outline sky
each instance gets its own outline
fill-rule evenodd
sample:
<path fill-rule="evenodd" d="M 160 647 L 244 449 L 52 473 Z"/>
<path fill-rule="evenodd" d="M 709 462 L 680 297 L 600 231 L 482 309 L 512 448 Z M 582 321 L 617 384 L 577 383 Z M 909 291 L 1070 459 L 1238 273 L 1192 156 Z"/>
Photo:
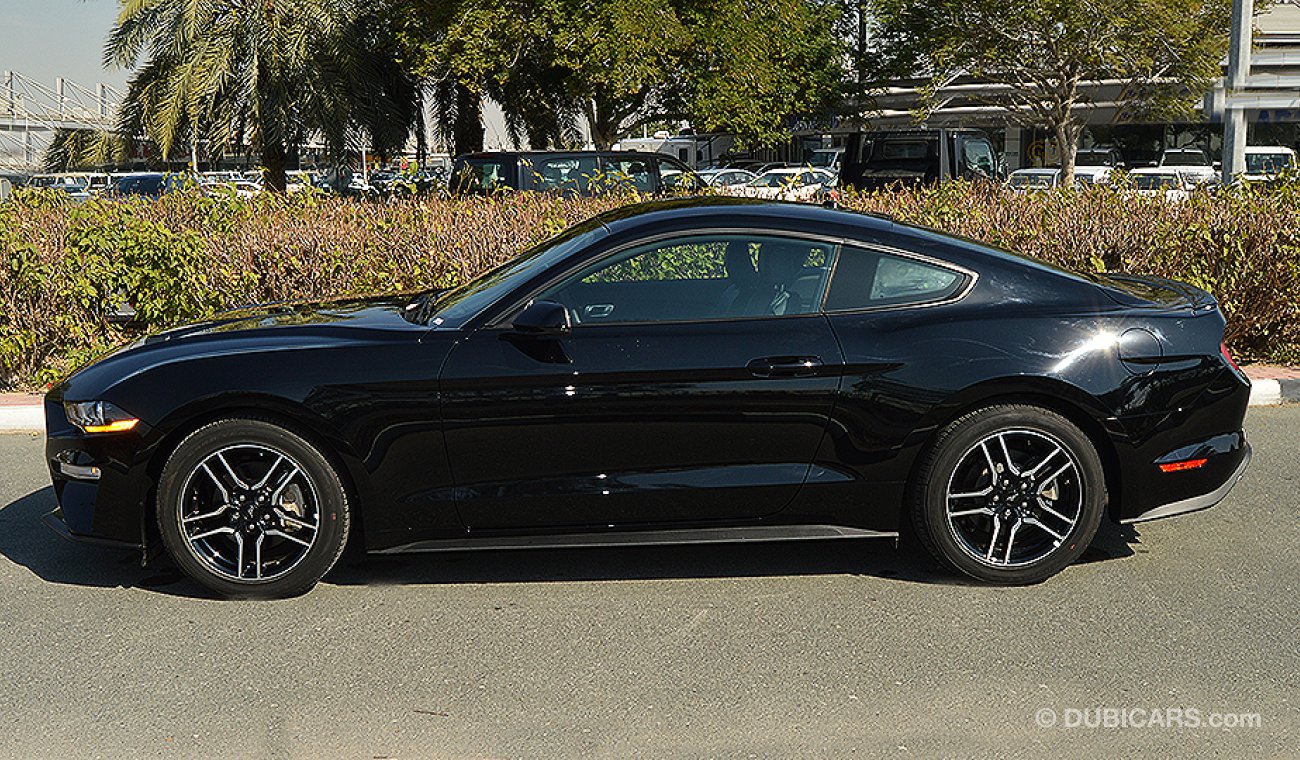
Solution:
<path fill-rule="evenodd" d="M 116 0 L 0 0 L 0 72 L 13 70 L 53 88 L 55 78 L 61 76 L 93 91 L 96 83 L 102 82 L 124 91 L 129 71 L 105 69 L 102 64 L 103 45 L 116 17 L 118 5 Z"/>

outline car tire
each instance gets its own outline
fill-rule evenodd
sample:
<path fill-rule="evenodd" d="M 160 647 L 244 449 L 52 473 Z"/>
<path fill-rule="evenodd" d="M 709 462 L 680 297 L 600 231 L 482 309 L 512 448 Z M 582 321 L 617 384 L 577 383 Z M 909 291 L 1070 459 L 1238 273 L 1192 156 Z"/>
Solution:
<path fill-rule="evenodd" d="M 996 584 L 1019 585 L 1038 583 L 1054 575 L 1079 558 L 1097 532 L 1106 501 L 1105 480 L 1101 461 L 1092 442 L 1077 426 L 1056 412 L 1030 405 L 999 404 L 972 411 L 942 429 L 923 457 L 909 495 L 909 508 L 915 533 L 928 550 L 945 565 L 972 578 Z"/>
<path fill-rule="evenodd" d="M 233 598 L 279 598 L 299 595 L 310 589 L 334 566 L 342 552 L 349 532 L 349 507 L 346 491 L 335 469 L 321 451 L 301 435 L 269 421 L 247 417 L 215 421 L 192 432 L 173 450 L 161 473 L 157 495 L 157 523 L 168 554 L 185 574 L 220 595 Z"/>

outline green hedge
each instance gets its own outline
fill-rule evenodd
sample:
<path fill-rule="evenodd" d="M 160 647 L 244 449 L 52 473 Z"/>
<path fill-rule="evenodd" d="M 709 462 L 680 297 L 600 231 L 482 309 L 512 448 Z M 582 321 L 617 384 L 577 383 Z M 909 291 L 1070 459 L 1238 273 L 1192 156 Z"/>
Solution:
<path fill-rule="evenodd" d="M 127 292 L 139 315 L 153 328 L 194 319 L 240 304 L 355 293 L 408 291 L 458 282 L 591 215 L 636 200 L 625 195 L 579 200 L 528 194 L 490 198 L 369 203 L 311 195 L 244 199 L 175 194 L 156 201 L 70 203 L 58 194 L 20 194 L 0 207 L 0 388 L 38 388 L 133 336 L 104 322 L 102 307 Z M 958 184 L 936 188 L 845 197 L 846 207 L 883 213 L 985 241 L 1072 267 L 1152 273 L 1186 280 L 1216 293 L 1230 317 L 1229 341 L 1242 356 L 1281 361 L 1300 360 L 1300 187 L 1203 195 L 1181 203 L 1123 196 L 1104 190 L 1012 196 L 994 186 Z"/>

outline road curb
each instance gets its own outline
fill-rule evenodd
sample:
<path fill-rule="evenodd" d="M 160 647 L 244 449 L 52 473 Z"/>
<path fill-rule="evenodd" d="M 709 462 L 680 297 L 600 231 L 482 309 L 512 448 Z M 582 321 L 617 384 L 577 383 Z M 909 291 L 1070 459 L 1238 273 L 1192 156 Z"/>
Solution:
<path fill-rule="evenodd" d="M 1250 406 L 1268 406 L 1300 402 L 1300 380 L 1290 379 L 1257 378 L 1252 380 L 1252 385 L 1250 399 Z"/>
<path fill-rule="evenodd" d="M 44 410 L 42 405 L 16 405 L 12 406 L 0 406 L 0 432 L 6 432 L 21 431 L 25 432 L 36 431 L 44 432 Z"/>

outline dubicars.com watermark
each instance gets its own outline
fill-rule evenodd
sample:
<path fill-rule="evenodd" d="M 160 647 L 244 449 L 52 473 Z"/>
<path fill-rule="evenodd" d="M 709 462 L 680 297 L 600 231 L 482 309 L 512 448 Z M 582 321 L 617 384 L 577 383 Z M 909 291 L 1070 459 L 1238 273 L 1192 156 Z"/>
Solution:
<path fill-rule="evenodd" d="M 1039 728 L 1049 729 L 1238 729 L 1263 727 L 1263 719 L 1260 713 L 1227 712 L 1184 706 L 1091 706 L 1087 707 L 1040 708 L 1035 712 L 1034 721 Z"/>

